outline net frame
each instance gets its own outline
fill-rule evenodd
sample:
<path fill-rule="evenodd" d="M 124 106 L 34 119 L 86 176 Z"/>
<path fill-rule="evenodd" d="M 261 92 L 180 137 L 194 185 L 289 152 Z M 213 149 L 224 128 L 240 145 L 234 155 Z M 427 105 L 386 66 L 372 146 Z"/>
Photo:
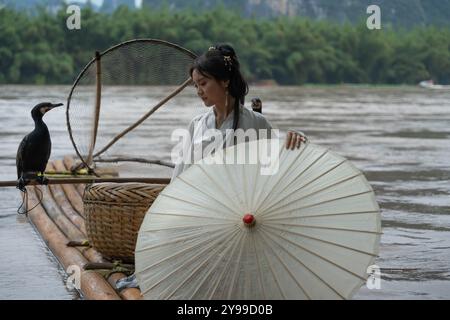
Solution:
<path fill-rule="evenodd" d="M 95 117 L 93 132 L 91 139 L 91 144 L 89 148 L 89 153 L 85 160 L 76 144 L 76 143 L 74 138 L 70 121 L 70 105 L 74 91 L 78 84 L 86 73 L 90 70 L 92 64 L 97 63 L 96 70 L 97 70 L 96 81 L 96 85 L 95 114 L 98 115 L 101 107 L 101 63 L 102 57 L 122 47 L 138 43 L 144 43 L 155 44 L 165 46 L 182 52 L 193 59 L 197 58 L 196 54 L 189 50 L 176 44 L 160 39 L 133 39 L 118 44 L 100 53 L 96 51 L 94 58 L 90 60 L 77 77 L 73 85 L 72 86 L 67 99 L 66 120 L 70 140 L 78 157 L 81 161 L 81 164 L 72 170 L 77 170 L 80 166 L 84 166 L 90 172 L 95 173 L 90 163 L 126 134 L 138 126 L 159 108 L 180 92 L 191 83 L 191 79 L 187 77 L 186 81 L 179 86 L 178 88 L 163 99 L 148 112 L 138 120 L 113 138 L 108 144 L 95 154 L 93 154 L 96 142 L 99 117 Z"/>

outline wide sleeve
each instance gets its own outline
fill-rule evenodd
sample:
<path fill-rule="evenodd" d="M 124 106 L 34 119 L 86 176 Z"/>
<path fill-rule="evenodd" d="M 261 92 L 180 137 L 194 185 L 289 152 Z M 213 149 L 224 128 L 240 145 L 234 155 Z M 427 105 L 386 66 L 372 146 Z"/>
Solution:
<path fill-rule="evenodd" d="M 194 132 L 195 125 L 198 119 L 197 117 L 192 120 L 188 126 L 187 131 L 188 129 L 188 136 L 185 138 L 189 140 L 188 141 L 184 141 L 183 144 L 180 161 L 176 163 L 172 173 L 171 182 L 180 174 L 189 167 L 189 164 L 185 163 L 184 159 L 185 159 L 187 155 L 186 152 L 191 152 L 193 140 Z M 183 145 L 186 143 L 187 143 L 187 145 Z"/>
<path fill-rule="evenodd" d="M 267 120 L 265 116 L 264 116 L 259 113 L 253 113 L 254 118 L 253 121 L 255 121 L 251 125 L 251 127 L 257 130 L 257 133 L 258 139 L 263 139 L 268 138 L 266 139 L 271 139 L 273 135 L 273 131 L 272 130 L 274 129 L 271 123 Z M 265 134 L 261 132 L 260 130 L 265 130 Z"/>

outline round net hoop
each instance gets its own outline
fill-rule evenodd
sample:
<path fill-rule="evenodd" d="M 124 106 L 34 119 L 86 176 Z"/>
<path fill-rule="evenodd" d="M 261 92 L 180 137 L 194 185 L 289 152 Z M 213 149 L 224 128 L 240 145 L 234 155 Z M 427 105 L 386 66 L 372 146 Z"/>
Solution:
<path fill-rule="evenodd" d="M 196 56 L 193 52 L 178 45 L 160 39 L 134 39 L 114 46 L 100 53 L 90 60 L 77 77 L 71 89 L 67 100 L 66 121 L 70 139 L 75 151 L 83 166 L 93 172 L 94 160 L 102 154 L 125 135 L 134 129 L 164 104 L 190 84 L 189 69 Z M 155 99 L 147 99 L 144 103 L 146 112 L 141 112 L 139 119 L 135 118 L 131 121 L 115 126 L 116 132 L 108 132 L 102 131 L 102 112 L 104 108 L 114 104 L 109 95 L 113 89 L 120 88 L 126 91 L 128 86 L 136 86 L 140 88 L 153 87 L 164 88 Z"/>

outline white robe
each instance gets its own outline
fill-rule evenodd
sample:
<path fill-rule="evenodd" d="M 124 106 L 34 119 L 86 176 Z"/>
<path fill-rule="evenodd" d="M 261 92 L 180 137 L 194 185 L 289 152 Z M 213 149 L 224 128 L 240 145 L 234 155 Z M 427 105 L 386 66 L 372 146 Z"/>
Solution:
<path fill-rule="evenodd" d="M 188 127 L 190 141 L 183 147 L 180 156 L 183 160 L 177 162 L 172 174 L 172 180 L 188 168 L 194 163 L 209 154 L 207 146 L 211 144 L 214 139 L 210 135 L 204 133 L 213 129 L 220 130 L 215 132 L 222 133 L 223 142 L 224 140 L 227 146 L 233 145 L 235 141 L 232 134 L 234 115 L 234 110 L 230 113 L 220 127 L 216 128 L 216 119 L 213 106 L 209 111 L 203 114 L 196 116 L 190 123 Z M 261 114 L 253 111 L 241 105 L 238 125 L 238 129 L 242 129 L 245 131 L 249 129 L 256 129 L 256 139 L 277 138 L 276 132 L 271 131 L 273 128 L 269 121 Z M 201 154 L 195 152 L 196 147 L 203 151 Z M 247 140 L 252 140 L 250 136 Z M 295 131 L 302 135 L 303 133 Z M 186 161 L 187 158 L 191 160 Z"/>

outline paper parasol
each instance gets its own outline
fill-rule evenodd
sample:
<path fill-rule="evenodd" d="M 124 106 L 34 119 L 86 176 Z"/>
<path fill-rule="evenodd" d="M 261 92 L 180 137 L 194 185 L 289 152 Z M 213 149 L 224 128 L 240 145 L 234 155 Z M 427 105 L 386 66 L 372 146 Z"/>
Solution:
<path fill-rule="evenodd" d="M 225 149 L 225 164 L 210 164 L 215 158 L 210 156 L 191 166 L 162 191 L 147 213 L 139 231 L 135 255 L 137 279 L 145 299 L 349 299 L 368 278 L 367 269 L 373 262 L 378 252 L 381 231 L 380 212 L 373 190 L 361 172 L 347 160 L 320 146 L 308 143 L 295 150 L 286 150 L 280 142 L 275 152 L 279 159 L 272 174 L 262 174 L 263 147 L 269 140 L 258 140 Z M 244 155 L 257 155 L 258 164 L 231 164 L 231 158 Z"/>

